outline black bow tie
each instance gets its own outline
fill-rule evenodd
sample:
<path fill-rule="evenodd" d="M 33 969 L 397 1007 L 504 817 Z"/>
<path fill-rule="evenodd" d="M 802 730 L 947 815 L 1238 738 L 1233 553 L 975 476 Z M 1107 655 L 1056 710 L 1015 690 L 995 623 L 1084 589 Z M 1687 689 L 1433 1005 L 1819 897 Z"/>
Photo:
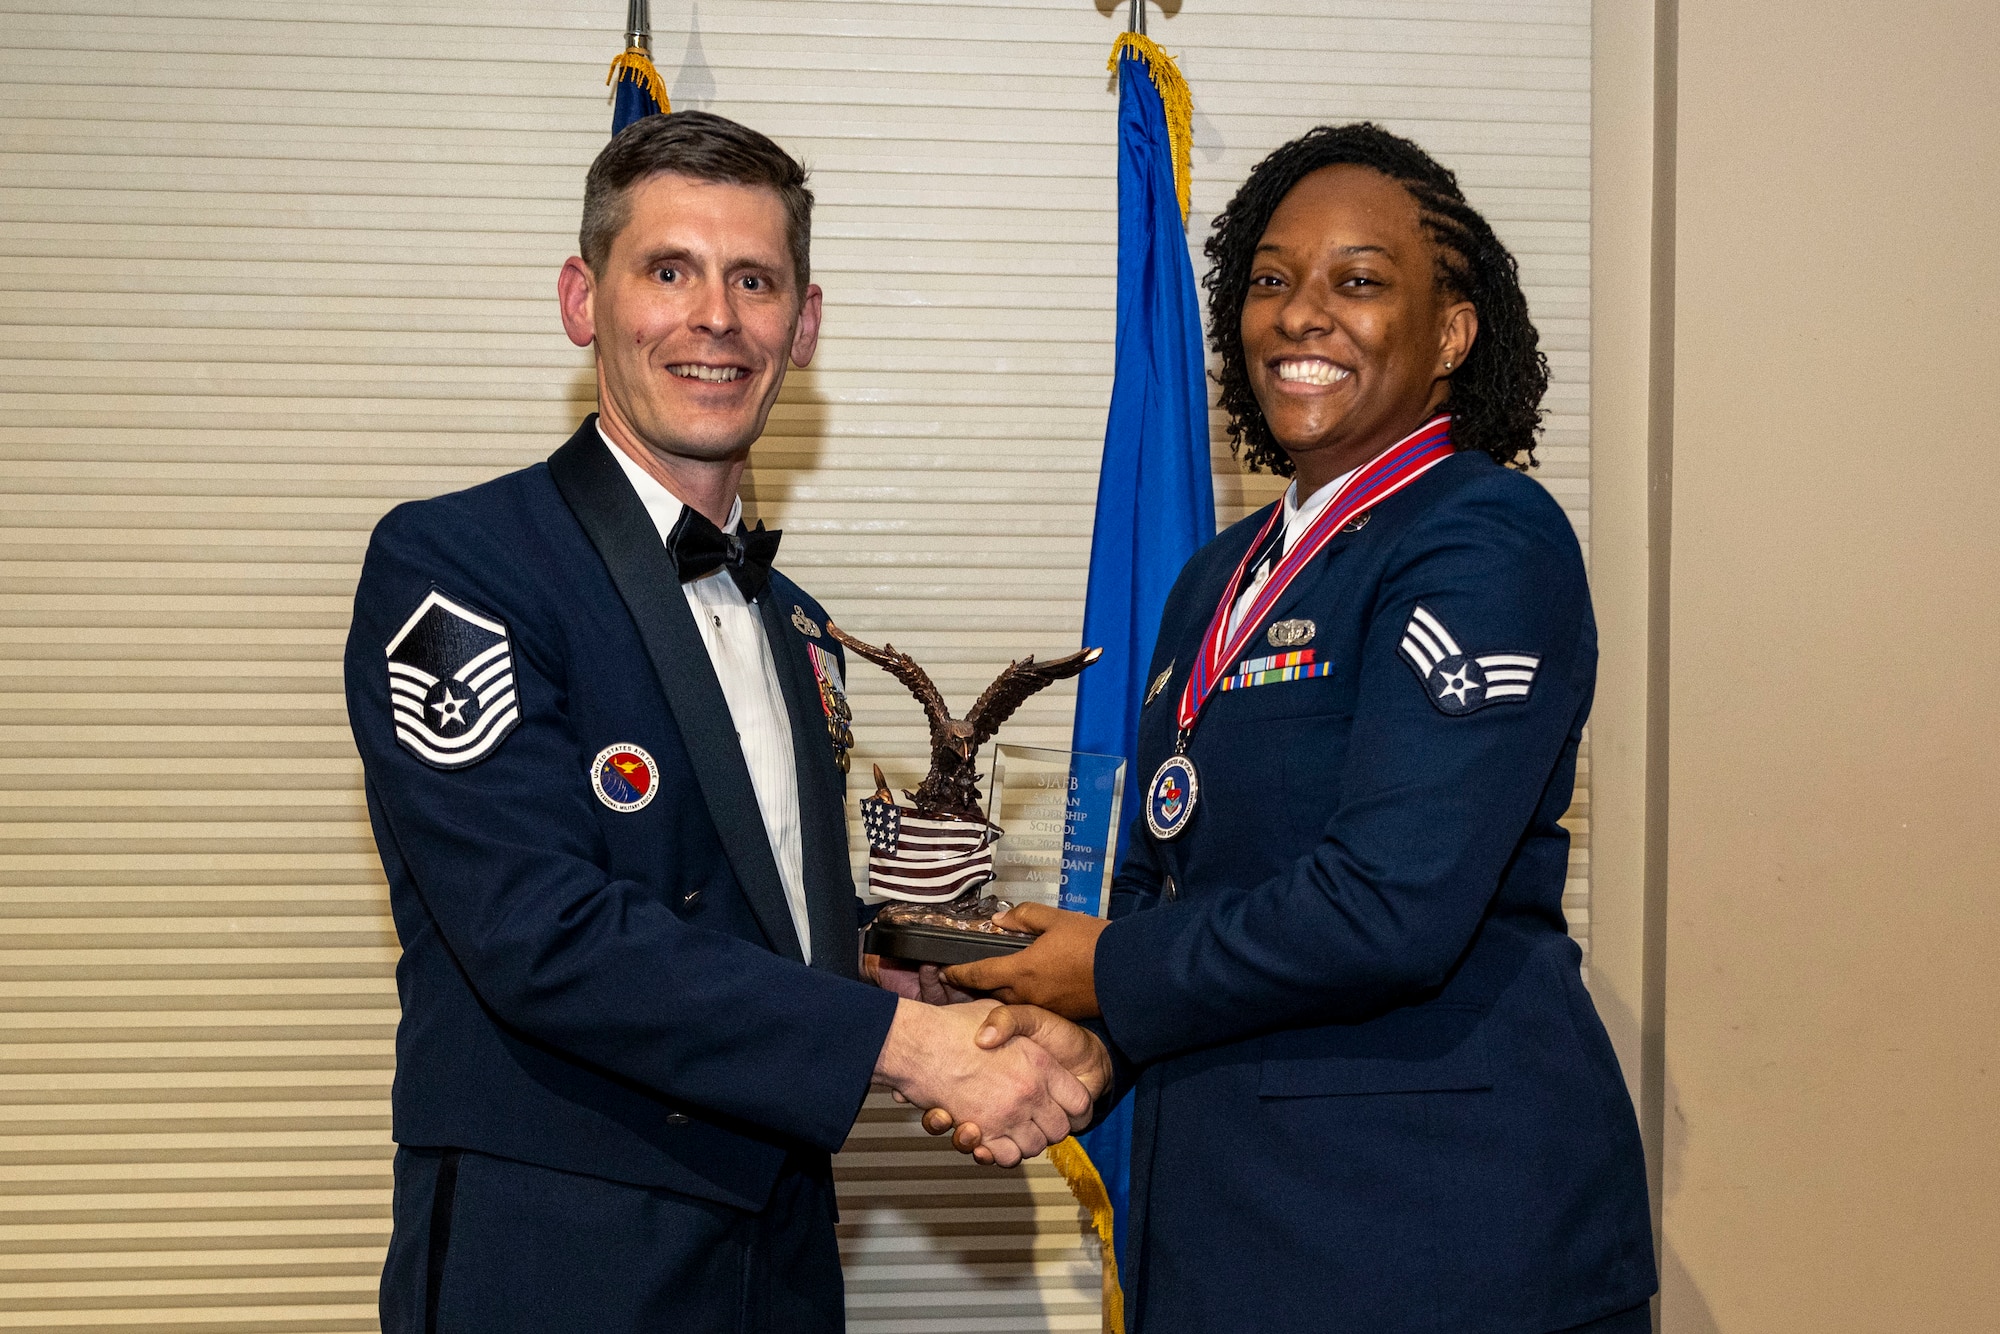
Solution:
<path fill-rule="evenodd" d="M 753 600 L 764 590 L 781 537 L 781 530 L 766 530 L 761 521 L 755 529 L 724 533 L 691 506 L 684 506 L 681 515 L 668 536 L 668 546 L 677 566 L 678 578 L 684 583 L 705 576 L 719 568 L 725 568 L 746 599 Z"/>

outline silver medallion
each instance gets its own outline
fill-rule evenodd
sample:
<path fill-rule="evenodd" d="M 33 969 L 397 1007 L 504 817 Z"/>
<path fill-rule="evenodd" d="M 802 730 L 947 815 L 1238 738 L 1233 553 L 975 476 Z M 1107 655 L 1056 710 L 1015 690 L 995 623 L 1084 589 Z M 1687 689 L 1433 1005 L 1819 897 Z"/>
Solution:
<path fill-rule="evenodd" d="M 1148 828 L 1158 840 L 1171 840 L 1185 829 L 1198 800 L 1198 777 L 1192 761 L 1184 754 L 1176 754 L 1169 757 L 1158 769 L 1147 791 L 1144 813 Z"/>

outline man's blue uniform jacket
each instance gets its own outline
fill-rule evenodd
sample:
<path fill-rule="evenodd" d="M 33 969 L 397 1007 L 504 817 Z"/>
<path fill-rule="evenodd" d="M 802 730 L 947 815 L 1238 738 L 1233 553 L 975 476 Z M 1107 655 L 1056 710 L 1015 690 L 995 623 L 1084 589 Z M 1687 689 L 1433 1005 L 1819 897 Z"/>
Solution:
<path fill-rule="evenodd" d="M 731 716 L 671 561 L 643 506 L 597 436 L 594 417 L 551 460 L 470 490 L 396 508 L 375 530 L 361 578 L 345 663 L 350 717 L 366 772 L 368 803 L 402 947 L 393 1137 L 404 1146 L 448 1146 L 759 1211 L 790 1154 L 824 1155 L 842 1144 L 862 1102 L 897 1001 L 857 980 L 857 910 L 847 853 L 843 792 L 807 643 L 837 656 L 816 602 L 776 572 L 757 603 L 786 695 L 797 765 L 813 967 L 806 968 Z M 425 678 L 403 668 L 406 711 L 394 704 L 388 647 L 403 634 L 398 658 L 430 663 L 491 642 L 461 617 L 404 628 L 432 592 L 504 631 L 508 647 L 471 677 L 492 692 L 498 658 L 511 655 L 514 721 L 502 692 L 445 726 L 449 731 L 485 720 L 503 734 L 471 764 L 438 748 L 408 721 Z M 617 810 L 595 795 L 592 760 L 611 745 L 641 747 L 657 764 L 654 796 L 639 809 Z M 443 680 L 430 700 L 468 693 Z"/>
<path fill-rule="evenodd" d="M 1610 1044 L 1582 982 L 1561 906 L 1570 842 L 1562 826 L 1595 677 L 1595 633 L 1580 548 L 1559 506 L 1530 479 L 1471 452 L 1455 454 L 1341 534 L 1294 582 L 1266 620 L 1291 624 L 1272 642 L 1262 627 L 1196 724 L 1188 750 L 1200 781 L 1196 809 L 1177 839 L 1158 841 L 1139 820 L 1114 885 L 1114 920 L 1096 948 L 1096 986 L 1124 1079 L 1136 1071 L 1131 1301 L 1135 1331 L 1336 1330 L 1386 1334 L 1546 1334 L 1642 1304 L 1655 1287 L 1644 1165 L 1634 1115 Z M 1176 705 L 1212 613 L 1269 510 L 1227 530 L 1190 560 L 1168 600 L 1150 678 L 1167 675 L 1141 712 L 1138 758 L 1142 788 L 1176 746 Z M 1308 651 L 1319 676 L 1253 660 Z"/>

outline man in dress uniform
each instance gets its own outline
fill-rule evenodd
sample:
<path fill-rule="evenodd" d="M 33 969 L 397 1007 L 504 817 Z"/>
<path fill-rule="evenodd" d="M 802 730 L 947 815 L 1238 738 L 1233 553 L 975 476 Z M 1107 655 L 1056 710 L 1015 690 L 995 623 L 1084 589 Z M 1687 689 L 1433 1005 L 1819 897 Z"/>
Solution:
<path fill-rule="evenodd" d="M 818 603 L 770 566 L 779 534 L 741 525 L 738 481 L 790 365 L 813 355 L 822 295 L 807 279 L 811 197 L 801 167 L 765 136 L 717 116 L 686 112 L 643 119 L 609 144 L 588 174 L 580 251 L 560 273 L 562 323 L 575 344 L 596 346 L 600 411 L 546 462 L 467 491 L 397 508 L 373 533 L 345 657 L 348 704 L 400 940 L 394 1228 L 380 1294 L 383 1328 L 393 1334 L 441 1331 L 837 1330 L 844 1324 L 830 1165 L 871 1083 L 997 1129 L 1003 1161 L 1033 1154 L 1084 1121 L 1104 1072 L 1071 1073 L 1030 1040 L 985 1052 L 971 1040 L 990 1004 L 926 1007 L 861 982 L 844 816 L 846 721 L 841 655 Z"/>

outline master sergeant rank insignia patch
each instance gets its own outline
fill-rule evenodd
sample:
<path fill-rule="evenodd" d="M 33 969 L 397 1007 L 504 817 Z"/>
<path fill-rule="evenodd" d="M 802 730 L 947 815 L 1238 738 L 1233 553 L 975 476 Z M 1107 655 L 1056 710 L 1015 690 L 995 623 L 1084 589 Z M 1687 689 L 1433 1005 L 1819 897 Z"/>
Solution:
<path fill-rule="evenodd" d="M 385 648 L 394 724 L 399 743 L 429 765 L 446 771 L 467 767 L 486 757 L 519 722 L 510 640 L 505 624 L 469 610 L 433 588 Z"/>
<path fill-rule="evenodd" d="M 1399 651 L 1414 670 L 1432 704 L 1442 712 L 1456 717 L 1494 704 L 1527 701 L 1540 663 L 1540 656 L 1516 651 L 1467 656 L 1439 618 L 1419 604 L 1407 625 Z"/>

